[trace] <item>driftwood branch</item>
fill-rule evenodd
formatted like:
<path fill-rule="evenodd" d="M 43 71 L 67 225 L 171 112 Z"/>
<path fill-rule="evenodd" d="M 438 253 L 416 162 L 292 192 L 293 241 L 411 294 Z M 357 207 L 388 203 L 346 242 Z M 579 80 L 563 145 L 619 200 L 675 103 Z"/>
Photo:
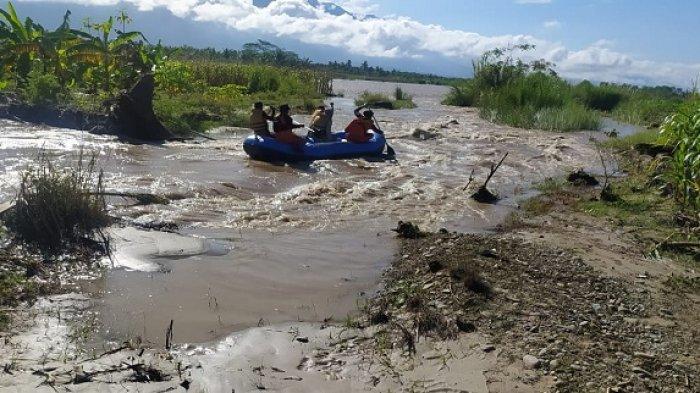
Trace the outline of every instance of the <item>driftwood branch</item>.
<path fill-rule="evenodd" d="M 153 194 L 143 193 L 114 192 L 99 192 L 90 194 L 95 195 L 117 197 L 135 199 L 139 205 L 148 205 L 155 204 L 166 205 L 170 203 L 170 200 L 166 197 Z"/>
<path fill-rule="evenodd" d="M 165 348 L 166 350 L 170 350 L 172 346 L 173 340 L 173 328 L 174 320 L 171 319 L 170 323 L 167 329 L 166 330 L 166 335 Z"/>
<path fill-rule="evenodd" d="M 487 186 L 495 174 L 502 165 L 505 160 L 508 156 L 510 152 L 507 152 L 500 161 L 497 165 L 491 165 L 490 172 L 483 185 L 473 194 L 472 194 L 471 198 L 481 203 L 490 203 L 488 204 L 496 203 L 500 198 L 495 194 L 488 190 Z"/>
<path fill-rule="evenodd" d="M 474 181 L 474 177 L 475 169 L 472 169 L 467 185 L 463 188 L 463 191 L 466 191 L 472 183 Z"/>
<path fill-rule="evenodd" d="M 490 173 L 489 174 L 486 180 L 482 186 L 482 188 L 486 188 L 488 184 L 494 175 L 501 166 L 510 153 L 506 151 L 506 153 L 499 163 L 494 167 L 494 165 L 491 165 Z"/>

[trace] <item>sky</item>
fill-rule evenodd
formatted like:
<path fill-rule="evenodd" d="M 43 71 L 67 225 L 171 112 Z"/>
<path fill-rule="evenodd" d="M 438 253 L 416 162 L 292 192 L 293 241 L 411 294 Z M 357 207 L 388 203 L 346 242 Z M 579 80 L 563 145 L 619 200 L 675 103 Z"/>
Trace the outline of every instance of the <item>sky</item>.
<path fill-rule="evenodd" d="M 337 7 L 318 0 L 124 0 L 20 0 L 17 4 L 20 13 L 45 23 L 58 23 L 63 10 L 71 8 L 75 23 L 85 17 L 102 18 L 125 7 L 134 19 L 133 29 L 141 30 L 152 39 L 162 39 L 164 43 L 237 48 L 243 43 L 259 38 L 266 39 L 318 61 L 368 60 L 372 64 L 385 67 L 455 76 L 469 76 L 472 60 L 493 47 L 524 43 L 536 44 L 536 50 L 523 56 L 530 59 L 543 58 L 554 63 L 559 74 L 571 80 L 605 81 L 651 85 L 667 84 L 688 88 L 700 75 L 700 24 L 696 18 L 700 13 L 700 0 L 336 0 Z"/>

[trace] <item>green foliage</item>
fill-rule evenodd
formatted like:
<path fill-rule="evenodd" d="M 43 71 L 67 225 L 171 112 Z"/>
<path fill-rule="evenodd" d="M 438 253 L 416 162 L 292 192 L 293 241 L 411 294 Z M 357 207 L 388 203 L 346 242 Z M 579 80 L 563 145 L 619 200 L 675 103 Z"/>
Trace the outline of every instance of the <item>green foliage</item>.
<path fill-rule="evenodd" d="M 358 106 L 366 105 L 373 108 L 390 109 L 388 110 L 399 109 L 407 109 L 414 108 L 415 104 L 410 96 L 406 95 L 403 91 L 400 92 L 401 100 L 393 99 L 386 94 L 366 91 L 365 91 L 355 99 L 355 105 Z"/>
<path fill-rule="evenodd" d="M 110 223 L 103 194 L 102 173 L 95 173 L 95 158 L 86 161 L 81 154 L 75 167 L 64 170 L 54 167 L 45 155 L 41 155 L 36 166 L 23 173 L 15 207 L 11 210 L 7 223 L 8 228 L 19 238 L 35 246 L 46 254 L 60 253 L 67 246 L 78 244 L 86 238 L 94 238 L 100 229 Z"/>
<path fill-rule="evenodd" d="M 158 88 L 154 103 L 155 112 L 167 127 L 177 133 L 186 133 L 190 131 L 202 132 L 212 127 L 227 125 L 244 127 L 248 125 L 248 113 L 253 103 L 261 100 L 270 105 L 289 104 L 294 107 L 308 111 L 320 102 L 321 95 L 319 87 L 330 82 L 325 74 L 306 70 L 285 69 L 272 66 L 213 62 L 209 61 L 166 61 L 155 74 Z"/>
<path fill-rule="evenodd" d="M 92 92 L 103 91 L 110 92 L 131 86 L 142 73 L 153 71 L 162 61 L 164 55 L 162 46 L 147 46 L 141 33 L 123 31 L 130 20 L 123 12 L 118 19 L 122 24 L 122 30 L 114 30 L 115 19 L 111 17 L 102 23 L 89 23 L 84 27 L 92 33 L 72 29 L 70 25 L 70 12 L 66 12 L 60 25 L 55 31 L 48 31 L 44 27 L 28 18 L 22 22 L 11 2 L 7 4 L 7 10 L 0 10 L 0 63 L 3 67 L 3 73 L 10 74 L 20 88 L 28 81 L 29 75 L 34 67 L 39 66 L 43 73 L 53 75 L 62 87 L 80 88 Z"/>
<path fill-rule="evenodd" d="M 27 76 L 27 82 L 22 91 L 24 99 L 31 104 L 40 105 L 54 104 L 58 102 L 59 96 L 63 91 L 62 87 L 56 76 L 52 74 L 42 72 L 38 70 L 34 70 Z"/>
<path fill-rule="evenodd" d="M 655 129 L 650 129 L 637 132 L 628 136 L 617 138 L 611 138 L 603 142 L 602 145 L 620 151 L 633 149 L 635 145 L 642 144 L 655 144 L 659 139 L 659 131 Z"/>
<path fill-rule="evenodd" d="M 585 106 L 586 102 L 603 106 L 601 99 L 604 95 L 593 93 L 594 87 L 583 85 L 580 91 L 587 92 L 585 103 L 576 102 L 571 86 L 555 74 L 550 63 L 540 60 L 526 63 L 516 57 L 517 52 L 530 50 L 535 47 L 531 45 L 519 45 L 511 47 L 495 49 L 487 52 L 477 61 L 473 63 L 474 75 L 472 79 L 456 84 L 445 98 L 442 104 L 462 106 L 479 106 L 481 117 L 496 122 L 524 128 L 536 128 L 555 131 L 569 131 L 585 129 L 594 130 L 600 126 L 600 117 Z"/>
<path fill-rule="evenodd" d="M 674 185 L 675 194 L 677 199 L 683 206 L 697 211 L 700 207 L 700 100 L 688 104 L 675 114 L 669 117 L 661 127 L 661 133 L 663 140 L 674 148 L 670 163 L 671 168 L 667 176 Z"/>
<path fill-rule="evenodd" d="M 168 94 L 178 94 L 194 90 L 201 90 L 194 85 L 195 81 L 193 76 L 188 66 L 185 64 L 178 62 L 166 62 L 163 66 L 158 69 L 155 74 L 155 78 L 158 89 Z"/>
<path fill-rule="evenodd" d="M 572 100 L 570 88 L 566 82 L 555 76 L 539 72 L 535 72 L 513 80 L 498 88 L 488 90 L 481 95 L 479 102 L 481 116 L 492 121 L 523 128 L 535 128 L 553 131 L 569 131 L 585 129 L 594 130 L 598 128 L 600 124 L 599 116 Z"/>
<path fill-rule="evenodd" d="M 476 82 L 472 79 L 465 80 L 453 86 L 450 91 L 444 99 L 442 103 L 445 105 L 455 106 L 470 107 L 476 106 L 479 98 L 479 91 L 476 87 Z"/>
<path fill-rule="evenodd" d="M 626 99 L 612 112 L 612 116 L 617 119 L 624 122 L 650 128 L 657 128 L 663 123 L 667 116 L 671 115 L 680 106 L 680 101 L 676 99 L 667 99 L 655 97 L 649 97 L 638 95 L 632 95 Z"/>
<path fill-rule="evenodd" d="M 611 86 L 601 85 L 603 86 L 595 86 L 591 83 L 587 81 L 584 81 L 575 86 L 574 91 L 574 97 L 582 104 L 591 109 L 606 111 L 610 111 L 616 108 L 623 98 L 623 94 L 619 91 Z"/>

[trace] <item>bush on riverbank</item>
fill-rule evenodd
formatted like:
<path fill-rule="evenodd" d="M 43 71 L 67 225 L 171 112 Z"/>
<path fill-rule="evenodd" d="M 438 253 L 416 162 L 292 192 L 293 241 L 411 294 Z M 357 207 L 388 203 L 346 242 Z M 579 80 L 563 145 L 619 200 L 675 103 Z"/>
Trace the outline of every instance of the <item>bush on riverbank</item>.
<path fill-rule="evenodd" d="M 474 77 L 454 86 L 442 102 L 447 105 L 470 106 L 478 106 L 481 117 L 494 122 L 524 128 L 536 128 L 555 131 L 569 131 L 587 129 L 597 129 L 600 124 L 599 115 L 575 98 L 572 87 L 556 75 L 549 64 L 543 61 L 523 62 L 515 57 L 515 52 L 532 50 L 532 45 L 519 45 L 513 47 L 496 49 L 485 53 L 478 61 L 474 62 Z M 606 104 L 606 96 L 601 97 L 582 87 L 580 94 L 584 99 L 601 106 Z"/>
<path fill-rule="evenodd" d="M 670 167 L 666 177 L 674 186 L 674 195 L 681 205 L 695 212 L 700 211 L 700 100 L 690 103 L 668 118 L 661 127 L 662 141 L 673 148 L 673 153 L 670 159 Z"/>
<path fill-rule="evenodd" d="M 482 117 L 495 122 L 526 128 L 538 128 L 549 130 L 567 131 L 599 128 L 599 114 L 604 114 L 625 122 L 646 127 L 657 127 L 688 97 L 688 93 L 680 89 L 668 87 L 642 87 L 604 83 L 597 85 L 585 81 L 573 86 L 556 75 L 551 65 L 541 60 L 528 63 L 516 58 L 516 52 L 532 50 L 530 44 L 505 48 L 500 48 L 487 52 L 473 65 L 475 77 L 455 84 L 442 102 L 446 105 L 478 107 Z"/>
<path fill-rule="evenodd" d="M 7 223 L 8 228 L 18 239 L 35 246 L 46 255 L 60 254 L 67 247 L 78 245 L 86 239 L 105 240 L 99 230 L 108 225 L 110 221 L 107 211 L 104 195 L 103 174 L 95 170 L 95 157 L 88 159 L 81 154 L 73 168 L 63 170 L 54 166 L 43 153 L 39 158 L 36 166 L 23 173 L 19 191 L 15 205 L 8 214 Z"/>
<path fill-rule="evenodd" d="M 385 94 L 365 91 L 355 99 L 355 106 L 361 106 L 365 105 L 374 108 L 393 110 L 402 109 L 410 109 L 416 107 L 412 97 L 403 92 L 401 88 L 397 87 L 394 93 L 394 97 L 392 98 Z"/>

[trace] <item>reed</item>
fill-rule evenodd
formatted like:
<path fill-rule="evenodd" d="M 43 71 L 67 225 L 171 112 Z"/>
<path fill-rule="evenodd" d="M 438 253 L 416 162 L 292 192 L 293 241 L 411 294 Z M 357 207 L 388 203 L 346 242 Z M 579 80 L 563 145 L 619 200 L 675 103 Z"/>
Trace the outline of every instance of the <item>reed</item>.
<path fill-rule="evenodd" d="M 10 212 L 7 222 L 8 228 L 20 239 L 36 247 L 46 254 L 56 254 L 62 252 L 66 247 L 78 244 L 86 239 L 104 239 L 99 230 L 110 223 L 104 196 L 103 173 L 95 169 L 95 156 L 85 157 L 81 151 L 74 167 L 63 169 L 54 166 L 45 153 L 41 153 L 35 166 L 22 174 L 20 186 L 15 206 Z"/>

